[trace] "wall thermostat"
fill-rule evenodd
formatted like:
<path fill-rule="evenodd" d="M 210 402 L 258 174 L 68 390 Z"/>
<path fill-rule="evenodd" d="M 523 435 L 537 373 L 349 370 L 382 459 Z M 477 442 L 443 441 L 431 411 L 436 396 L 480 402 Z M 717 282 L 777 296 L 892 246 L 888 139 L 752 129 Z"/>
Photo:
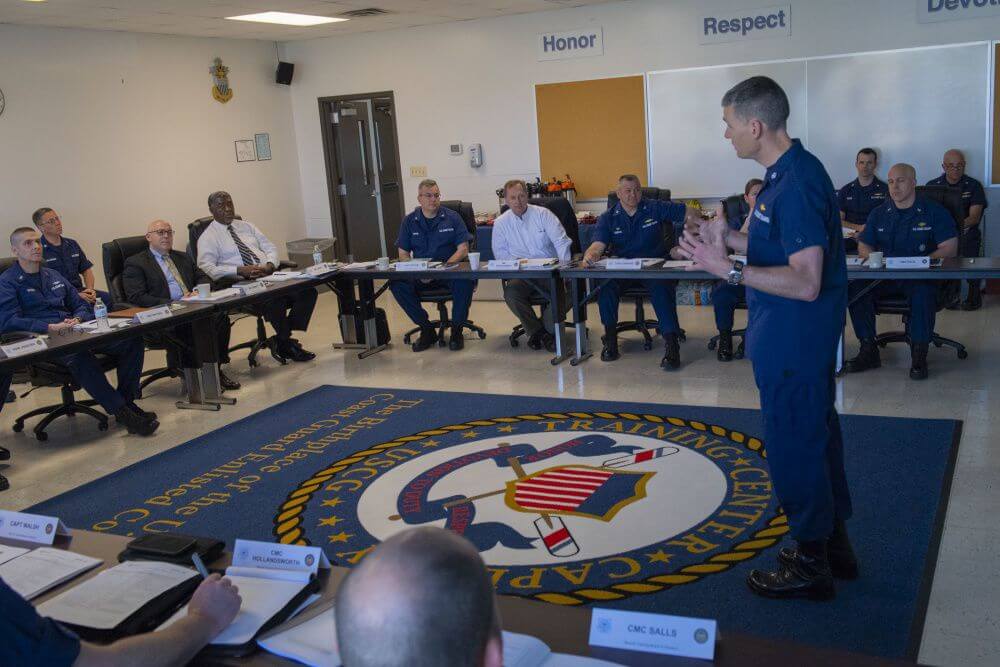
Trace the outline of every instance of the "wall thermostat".
<path fill-rule="evenodd" d="M 481 167 L 483 163 L 482 145 L 478 143 L 470 144 L 469 150 L 470 152 L 470 165 L 475 168 Z"/>
<path fill-rule="evenodd" d="M 463 152 L 463 148 L 462 144 L 450 144 L 450 155 L 461 155 Z"/>

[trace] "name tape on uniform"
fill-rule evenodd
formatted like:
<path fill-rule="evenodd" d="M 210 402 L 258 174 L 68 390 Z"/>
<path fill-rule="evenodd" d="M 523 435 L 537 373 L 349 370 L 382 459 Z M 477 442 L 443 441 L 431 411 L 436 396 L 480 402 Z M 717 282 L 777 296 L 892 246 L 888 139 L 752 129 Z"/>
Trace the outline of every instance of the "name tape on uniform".
<path fill-rule="evenodd" d="M 172 308 L 168 305 L 165 305 L 138 312 L 134 315 L 136 320 L 139 324 L 144 324 L 168 318 L 173 316 Z"/>
<path fill-rule="evenodd" d="M 748 10 L 743 10 L 743 15 L 730 15 L 720 16 L 713 14 L 703 14 L 699 28 L 699 44 L 705 44 L 779 37 L 789 37 L 791 33 L 791 16 L 790 5 L 781 5 Z"/>
<path fill-rule="evenodd" d="M 592 613 L 589 644 L 595 646 L 680 656 L 710 660 L 714 658 L 717 629 L 717 624 L 715 620 L 595 608 Z"/>
<path fill-rule="evenodd" d="M 232 566 L 295 571 L 308 571 L 312 574 L 316 574 L 319 568 L 329 569 L 331 564 L 320 547 L 312 547 L 271 543 L 258 541 L 237 539 L 234 546 Z"/>
<path fill-rule="evenodd" d="M 27 339 L 8 344 L 0 345 L 0 350 L 9 358 L 21 356 L 40 350 L 44 350 L 48 348 L 46 340 L 43 338 L 34 336 Z"/>
<path fill-rule="evenodd" d="M 59 518 L 4 510 L 0 510 L 0 537 L 42 544 L 51 545 L 57 535 L 69 535 L 69 530 Z"/>

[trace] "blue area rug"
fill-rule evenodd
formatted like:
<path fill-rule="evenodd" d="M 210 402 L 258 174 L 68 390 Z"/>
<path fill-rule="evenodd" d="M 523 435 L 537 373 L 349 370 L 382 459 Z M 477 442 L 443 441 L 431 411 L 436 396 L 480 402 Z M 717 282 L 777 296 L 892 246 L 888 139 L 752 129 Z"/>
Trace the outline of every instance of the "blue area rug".
<path fill-rule="evenodd" d="M 390 534 L 412 525 L 440 525 L 459 532 L 476 544 L 490 568 L 498 591 L 564 605 L 586 604 L 718 619 L 722 634 L 729 630 L 887 656 L 916 659 L 960 432 L 960 421 L 842 416 L 847 466 L 856 514 L 849 527 L 864 572 L 857 582 L 839 582 L 836 599 L 828 603 L 770 601 L 751 595 L 743 582 L 751 567 L 771 567 L 788 529 L 771 487 L 758 412 L 750 410 L 457 393 L 324 386 L 311 391 L 36 506 L 30 511 L 59 516 L 71 526 L 126 535 L 172 530 L 233 540 L 237 537 L 321 545 L 334 563 L 350 567 Z"/>

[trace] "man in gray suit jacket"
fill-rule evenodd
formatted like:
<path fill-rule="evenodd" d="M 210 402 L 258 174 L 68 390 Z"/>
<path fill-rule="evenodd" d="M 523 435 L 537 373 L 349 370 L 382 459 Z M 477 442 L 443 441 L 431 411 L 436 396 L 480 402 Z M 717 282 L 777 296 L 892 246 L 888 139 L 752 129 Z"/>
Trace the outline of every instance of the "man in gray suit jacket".
<path fill-rule="evenodd" d="M 149 224 L 146 235 L 149 246 L 147 250 L 133 255 L 126 260 L 122 278 L 124 291 L 128 302 L 136 306 L 151 307 L 168 304 L 192 293 L 197 284 L 211 282 L 188 255 L 173 249 L 174 233 L 170 224 L 163 220 L 155 220 Z M 194 368 L 197 364 L 193 353 L 194 343 L 191 325 L 181 325 L 164 334 L 152 334 L 153 343 L 164 345 L 167 349 L 167 363 L 170 368 Z M 227 315 L 223 313 L 216 317 L 213 328 L 217 333 L 217 342 L 220 365 L 229 362 L 228 352 L 230 335 L 230 323 Z M 240 388 L 240 384 L 219 370 L 221 388 L 231 390 Z"/>

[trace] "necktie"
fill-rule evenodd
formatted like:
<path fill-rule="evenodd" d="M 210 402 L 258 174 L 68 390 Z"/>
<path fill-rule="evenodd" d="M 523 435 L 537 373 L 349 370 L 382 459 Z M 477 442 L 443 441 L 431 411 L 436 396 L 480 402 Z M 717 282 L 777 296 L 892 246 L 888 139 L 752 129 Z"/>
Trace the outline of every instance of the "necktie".
<path fill-rule="evenodd" d="M 186 293 L 190 291 L 190 287 L 186 283 L 180 273 L 170 255 L 165 255 L 163 258 L 166 265 L 171 274 L 183 293 Z"/>
<path fill-rule="evenodd" d="M 228 225 L 227 227 L 231 236 L 237 247 L 242 260 L 245 266 L 257 265 L 259 261 L 257 256 L 238 236 L 232 225 Z"/>

